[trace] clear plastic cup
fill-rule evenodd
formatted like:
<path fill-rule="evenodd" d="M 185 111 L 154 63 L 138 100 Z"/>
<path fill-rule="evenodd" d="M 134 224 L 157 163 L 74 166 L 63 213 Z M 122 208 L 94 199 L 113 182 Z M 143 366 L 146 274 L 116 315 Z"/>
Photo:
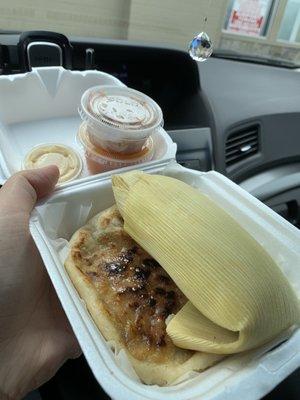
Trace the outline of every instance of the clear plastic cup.
<path fill-rule="evenodd" d="M 141 150 L 137 153 L 126 155 L 108 151 L 94 144 L 90 139 L 89 131 L 87 129 L 87 125 L 84 121 L 79 128 L 77 137 L 84 149 L 87 167 L 91 174 L 95 174 L 108 171 L 119 168 L 123 168 L 132 165 L 140 164 L 152 160 L 154 153 L 154 148 L 153 139 L 149 137 Z"/>
<path fill-rule="evenodd" d="M 86 123 L 91 142 L 96 146 L 98 146 L 107 151 L 127 155 L 135 154 L 141 151 L 149 137 L 155 132 L 157 128 L 163 125 L 163 115 L 159 106 L 151 98 L 140 92 L 126 87 L 113 86 L 104 85 L 90 88 L 83 94 L 79 111 L 81 117 Z"/>
<path fill-rule="evenodd" d="M 70 181 L 76 179 L 80 174 L 82 170 L 82 163 L 81 159 L 75 150 L 66 145 L 55 143 L 48 143 L 35 146 L 30 151 L 26 156 L 23 162 L 23 169 L 34 169 L 44 167 L 50 165 L 56 165 L 59 169 L 60 174 L 59 178 L 58 183 L 62 183 Z"/>

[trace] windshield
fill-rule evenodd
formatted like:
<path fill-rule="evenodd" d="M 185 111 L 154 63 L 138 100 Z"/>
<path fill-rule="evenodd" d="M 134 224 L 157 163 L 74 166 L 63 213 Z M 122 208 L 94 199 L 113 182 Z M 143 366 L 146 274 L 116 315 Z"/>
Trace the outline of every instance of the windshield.
<path fill-rule="evenodd" d="M 194 36 L 203 31 L 207 33 L 213 44 L 215 56 L 235 58 L 255 62 L 260 62 L 283 66 L 300 66 L 300 0 L 162 0 L 50 0 L 0 0 L 0 28 L 3 33 L 9 31 L 42 30 L 49 30 L 63 33 L 69 36 L 94 37 L 112 39 L 122 39 L 134 41 L 172 45 L 186 50 L 190 42 Z"/>

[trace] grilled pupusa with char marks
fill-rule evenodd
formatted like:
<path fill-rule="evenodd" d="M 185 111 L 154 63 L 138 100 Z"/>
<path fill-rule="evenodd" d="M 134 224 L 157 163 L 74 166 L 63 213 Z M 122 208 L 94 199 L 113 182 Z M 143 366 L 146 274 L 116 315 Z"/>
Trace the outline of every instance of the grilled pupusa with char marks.
<path fill-rule="evenodd" d="M 221 358 L 217 355 L 190 351 L 176 347 L 166 333 L 166 319 L 169 315 L 177 313 L 188 300 L 160 265 L 123 230 L 123 220 L 116 207 L 114 206 L 97 215 L 84 226 L 75 233 L 70 242 L 70 252 L 65 265 L 67 271 L 79 294 L 85 302 L 90 313 L 102 334 L 107 340 L 114 341 L 117 351 L 121 349 L 125 350 L 135 370 L 144 383 L 165 385 L 171 383 L 186 372 L 205 369 Z"/>

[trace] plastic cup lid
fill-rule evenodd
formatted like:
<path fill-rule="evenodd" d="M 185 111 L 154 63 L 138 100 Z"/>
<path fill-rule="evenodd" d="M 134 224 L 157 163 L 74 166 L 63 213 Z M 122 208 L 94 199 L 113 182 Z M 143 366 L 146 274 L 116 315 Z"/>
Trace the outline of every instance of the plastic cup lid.
<path fill-rule="evenodd" d="M 82 110 L 81 115 L 87 122 L 95 124 L 99 127 L 113 128 L 124 131 L 144 132 L 162 125 L 163 121 L 162 111 L 158 105 L 151 98 L 140 92 L 126 87 L 108 86 L 96 86 L 89 89 L 83 94 L 81 101 L 81 106 Z"/>
<path fill-rule="evenodd" d="M 66 182 L 76 178 L 80 173 L 82 169 L 82 162 L 80 158 L 74 150 L 67 146 L 59 144 L 55 144 L 49 143 L 50 144 L 45 144 L 34 147 L 26 156 L 24 160 L 24 169 L 32 169 L 41 168 L 50 165 L 56 165 L 59 169 L 60 175 L 58 183 Z"/>

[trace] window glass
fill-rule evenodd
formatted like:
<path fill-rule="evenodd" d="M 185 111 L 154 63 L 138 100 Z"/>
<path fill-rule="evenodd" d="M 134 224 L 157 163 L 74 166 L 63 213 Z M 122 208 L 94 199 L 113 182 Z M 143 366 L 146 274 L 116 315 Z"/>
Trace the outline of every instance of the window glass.
<path fill-rule="evenodd" d="M 296 42 L 300 43 L 300 0 L 288 0 L 283 19 L 281 25 L 278 37 L 280 40 L 284 40 L 290 42 Z"/>
<path fill-rule="evenodd" d="M 92 37 L 110 39 L 118 39 L 144 43 L 155 43 L 174 46 L 187 51 L 191 39 L 200 32 L 205 31 L 212 41 L 215 55 L 222 55 L 240 57 L 251 56 L 253 61 L 260 62 L 263 57 L 270 64 L 274 59 L 274 64 L 287 62 L 296 66 L 300 65 L 300 0 L 134 0 L 0 0 L 0 43 L 2 34 L 34 30 L 44 30 L 58 32 L 66 35 L 72 40 L 76 37 Z"/>
<path fill-rule="evenodd" d="M 270 20 L 271 14 L 273 8 L 274 2 L 273 0 L 231 0 L 228 7 L 227 16 L 225 24 L 225 31 L 236 33 L 243 35 L 258 36 L 263 36 L 266 34 Z"/>

